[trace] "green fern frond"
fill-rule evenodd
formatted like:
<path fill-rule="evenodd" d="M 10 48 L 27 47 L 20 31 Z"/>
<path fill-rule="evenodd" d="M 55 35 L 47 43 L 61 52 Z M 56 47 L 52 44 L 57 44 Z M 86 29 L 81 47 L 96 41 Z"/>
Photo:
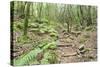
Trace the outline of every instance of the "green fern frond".
<path fill-rule="evenodd" d="M 23 65 L 27 65 L 30 61 L 35 59 L 38 53 L 42 52 L 43 51 L 39 49 L 41 48 L 37 48 L 37 49 L 30 51 L 29 53 L 22 57 L 19 58 L 21 59 L 15 60 L 14 65 L 20 66 Z"/>
<path fill-rule="evenodd" d="M 54 44 L 56 43 L 54 42 L 50 42 L 52 43 L 49 43 L 42 48 L 40 49 L 41 48 L 37 48 L 31 51 L 27 54 L 22 57 L 21 57 L 17 60 L 14 61 L 14 65 L 18 66 L 27 65 L 28 65 L 30 61 L 34 61 L 36 58 L 36 57 L 38 54 L 39 53 L 47 49 Z"/>

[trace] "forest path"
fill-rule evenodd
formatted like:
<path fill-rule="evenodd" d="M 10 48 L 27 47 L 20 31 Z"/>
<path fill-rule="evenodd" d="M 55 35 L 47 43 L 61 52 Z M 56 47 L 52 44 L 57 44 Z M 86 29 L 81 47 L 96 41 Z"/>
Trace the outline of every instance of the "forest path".
<path fill-rule="evenodd" d="M 57 50 L 58 58 L 58 62 L 61 63 L 70 63 L 77 62 L 92 61 L 96 61 L 97 59 L 97 33 L 94 31 L 92 32 L 86 31 L 83 32 L 79 33 L 81 32 L 76 33 L 78 32 L 71 33 L 67 34 L 69 33 L 59 33 L 58 44 Z M 32 45 L 31 44 L 27 44 L 22 46 L 21 47 L 16 45 L 16 46 L 13 47 L 18 51 L 15 51 L 13 55 L 15 56 L 13 57 L 17 57 L 24 53 L 25 52 L 31 50 Z M 15 44 L 16 43 L 12 44 L 15 45 Z"/>
<path fill-rule="evenodd" d="M 78 34 L 78 36 L 76 36 L 77 33 L 74 34 L 62 33 L 59 34 L 59 40 L 58 40 L 59 42 L 58 42 L 58 48 L 57 48 L 57 52 L 59 57 L 58 59 L 59 63 L 85 62 L 84 61 L 93 61 L 93 60 L 98 60 L 96 59 L 97 56 L 96 53 L 97 53 L 97 43 L 96 43 L 97 41 L 96 41 L 96 32 L 88 32 L 88 34 L 83 32 L 84 33 Z M 84 41 L 84 43 L 80 43 L 82 39 Z M 87 36 L 87 38 L 85 38 L 85 42 L 84 39 L 81 38 L 84 38 L 85 36 Z"/>

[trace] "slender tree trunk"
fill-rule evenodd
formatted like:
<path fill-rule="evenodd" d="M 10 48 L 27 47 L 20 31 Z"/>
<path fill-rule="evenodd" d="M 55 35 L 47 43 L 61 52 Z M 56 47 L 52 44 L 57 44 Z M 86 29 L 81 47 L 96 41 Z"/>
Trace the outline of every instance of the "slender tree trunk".
<path fill-rule="evenodd" d="M 88 6 L 88 14 L 87 25 L 88 26 L 92 24 L 91 13 L 91 6 Z"/>
<path fill-rule="evenodd" d="M 27 3 L 26 5 L 25 14 L 24 27 L 24 34 L 26 37 L 27 33 L 28 24 L 28 20 L 30 9 L 30 3 Z"/>

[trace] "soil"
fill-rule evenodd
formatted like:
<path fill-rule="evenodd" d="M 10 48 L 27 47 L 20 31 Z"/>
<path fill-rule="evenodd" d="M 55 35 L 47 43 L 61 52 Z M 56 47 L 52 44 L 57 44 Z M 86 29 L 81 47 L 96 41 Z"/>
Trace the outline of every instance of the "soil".
<path fill-rule="evenodd" d="M 96 32 L 92 32 L 86 31 L 88 32 L 84 31 L 86 32 L 80 32 L 82 33 L 77 35 L 79 36 L 75 36 L 72 34 L 68 34 L 60 33 L 59 36 L 58 42 L 59 41 L 57 52 L 59 56 L 58 61 L 59 59 L 59 63 L 68 63 L 79 62 L 92 61 L 96 61 L 97 59 L 97 39 L 96 41 L 97 37 L 97 33 Z M 84 40 L 82 41 L 85 41 L 81 43 L 80 41 Z"/>
<path fill-rule="evenodd" d="M 56 51 L 57 51 L 58 58 L 58 62 L 61 63 L 66 63 L 81 62 L 92 61 L 96 61 L 97 59 L 97 34 L 94 30 L 94 32 L 84 31 L 79 34 L 75 33 L 77 32 L 71 33 L 65 33 L 63 32 L 59 33 L 58 42 L 57 46 L 58 46 Z M 14 51 L 12 55 L 13 55 L 14 58 L 16 58 L 21 55 L 25 52 L 27 52 L 31 50 L 32 45 L 30 44 L 23 45 L 17 44 L 15 40 L 18 40 L 16 39 L 15 38 L 19 37 L 20 35 L 20 33 L 15 33 L 15 37 L 16 36 L 14 39 L 13 42 L 14 42 L 13 46 L 14 44 L 14 48 L 13 52 Z"/>

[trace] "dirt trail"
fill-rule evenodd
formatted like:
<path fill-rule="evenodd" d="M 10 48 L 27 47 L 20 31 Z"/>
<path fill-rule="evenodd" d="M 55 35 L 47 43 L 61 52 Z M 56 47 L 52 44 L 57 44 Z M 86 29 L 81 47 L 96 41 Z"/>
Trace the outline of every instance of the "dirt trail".
<path fill-rule="evenodd" d="M 80 32 L 82 33 L 77 35 L 76 33 L 73 34 L 72 32 L 71 34 L 65 33 L 59 33 L 58 44 L 57 50 L 58 58 L 59 63 L 70 63 L 77 62 L 92 61 L 96 61 L 97 59 L 97 34 L 96 32 L 92 32 L 86 31 L 88 32 L 84 31 L 86 32 Z M 28 44 L 21 46 L 17 45 L 19 46 L 16 45 L 16 47 L 14 42 L 14 49 L 16 49 L 13 53 L 14 57 L 18 57 L 19 56 L 25 52 L 29 50 L 31 50 L 31 48 L 29 48 L 33 45 L 29 44 Z"/>
<path fill-rule="evenodd" d="M 72 34 L 66 34 L 60 33 L 59 36 L 59 41 L 58 45 L 57 52 L 59 56 L 58 61 L 59 59 L 59 63 L 68 63 L 77 62 L 92 61 L 97 60 L 97 51 L 96 47 L 97 43 L 96 45 L 97 40 L 95 39 L 97 39 L 96 34 L 96 32 L 90 32 L 87 34 L 85 33 L 84 35 L 84 32 L 82 33 L 77 36 L 76 36 Z M 87 38 L 88 39 L 84 38 L 87 39 L 83 42 L 85 43 L 80 43 L 81 39 L 81 38 L 85 37 L 86 34 Z"/>

